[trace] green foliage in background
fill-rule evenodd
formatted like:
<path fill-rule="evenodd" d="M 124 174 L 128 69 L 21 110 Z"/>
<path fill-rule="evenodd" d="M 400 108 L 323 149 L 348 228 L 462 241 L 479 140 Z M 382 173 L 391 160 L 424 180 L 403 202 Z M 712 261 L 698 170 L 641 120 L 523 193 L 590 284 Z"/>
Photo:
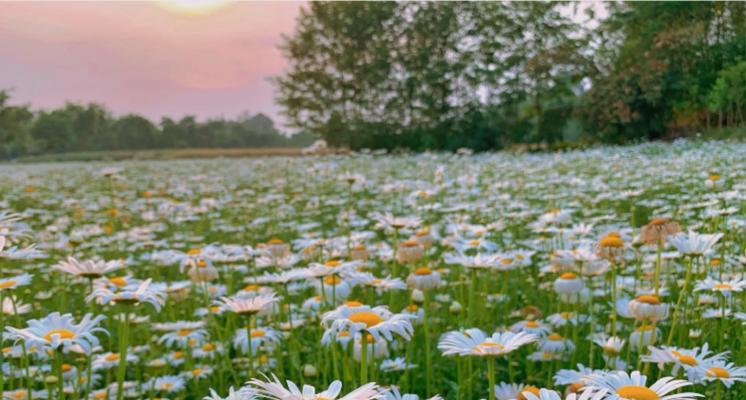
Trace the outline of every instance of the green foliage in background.
<path fill-rule="evenodd" d="M 10 159 L 30 155 L 81 152 L 96 152 L 108 150 L 176 149 L 180 148 L 297 147 L 307 146 L 315 140 L 314 135 L 300 134 L 289 137 L 282 134 L 276 129 L 272 120 L 263 114 L 244 115 L 232 120 L 221 118 L 200 122 L 190 115 L 178 120 L 163 118 L 158 125 L 141 115 L 129 114 L 118 117 L 114 116 L 102 106 L 94 103 L 86 105 L 67 103 L 63 108 L 33 112 L 27 105 L 9 105 L 9 93 L 0 90 L 0 159 Z"/>
<path fill-rule="evenodd" d="M 282 49 L 290 64 L 286 72 L 275 79 L 279 94 L 277 99 L 291 125 L 318 134 L 332 144 L 361 148 L 455 149 L 464 146 L 482 151 L 519 143 L 559 145 L 565 142 L 623 142 L 671 138 L 719 128 L 743 127 L 746 47 L 746 2 L 604 2 L 608 16 L 596 19 L 592 9 L 579 10 L 584 5 L 561 2 L 446 2 L 326 2 L 307 5 L 299 16 L 295 32 L 284 40 Z M 569 17 L 572 8 L 576 13 L 587 13 L 588 22 L 580 23 Z"/>

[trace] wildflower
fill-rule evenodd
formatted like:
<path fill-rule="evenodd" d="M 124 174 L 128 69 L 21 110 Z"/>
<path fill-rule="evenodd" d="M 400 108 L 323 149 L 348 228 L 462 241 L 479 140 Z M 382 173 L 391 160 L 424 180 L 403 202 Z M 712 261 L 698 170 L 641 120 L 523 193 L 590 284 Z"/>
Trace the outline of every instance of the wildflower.
<path fill-rule="evenodd" d="M 384 399 L 384 390 L 381 390 L 377 384 L 373 383 L 368 383 L 354 390 L 345 396 L 339 397 L 342 389 L 342 385 L 340 381 L 335 381 L 324 391 L 317 394 L 315 388 L 309 385 L 303 385 L 302 390 L 298 388 L 296 384 L 288 380 L 286 388 L 276 376 L 272 375 L 272 379 L 265 381 L 253 379 L 248 382 L 255 390 L 260 397 L 272 400 L 295 400 L 316 399 L 339 400 L 365 400 Z"/>
<path fill-rule="evenodd" d="M 80 261 L 70 256 L 66 261 L 62 261 L 54 265 L 53 268 L 63 272 L 89 279 L 96 279 L 101 277 L 110 272 L 120 269 L 124 267 L 124 260 L 112 260 L 108 261 L 98 260 L 92 260 Z"/>
<path fill-rule="evenodd" d="M 524 345 L 537 341 L 538 337 L 532 334 L 522 332 L 518 333 L 508 332 L 495 333 L 488 337 L 484 332 L 476 328 L 472 328 L 462 332 L 450 332 L 443 336 L 439 342 L 438 347 L 443 353 L 444 356 L 453 355 L 491 357 L 495 357 L 505 355 L 515 350 Z"/>
<path fill-rule="evenodd" d="M 11 327 L 6 327 L 8 333 L 25 342 L 27 348 L 46 348 L 55 350 L 61 348 L 65 353 L 77 345 L 87 353 L 91 353 L 93 348 L 100 343 L 94 333 L 101 332 L 107 333 L 106 329 L 96 326 L 106 318 L 100 315 L 95 317 L 91 314 L 86 314 L 80 322 L 76 324 L 72 314 L 61 315 L 57 311 L 41 319 L 32 319 L 27 322 L 28 327 L 23 329 Z"/>
<path fill-rule="evenodd" d="M 622 371 L 613 371 L 615 372 L 593 374 L 589 377 L 588 382 L 589 387 L 609 390 L 606 399 L 613 400 L 665 400 L 669 399 L 686 400 L 694 400 L 702 395 L 695 393 L 678 393 L 674 395 L 668 395 L 677 389 L 691 385 L 689 381 L 675 379 L 671 377 L 665 377 L 660 379 L 651 386 L 646 386 L 647 378 L 638 371 L 633 371 L 630 375 Z"/>
<path fill-rule="evenodd" d="M 439 272 L 433 270 L 427 267 L 421 267 L 414 270 L 407 278 L 407 284 L 416 289 L 423 290 L 427 290 L 435 288 L 441 284 L 441 278 Z"/>
<path fill-rule="evenodd" d="M 242 315 L 253 315 L 259 313 L 278 300 L 273 294 L 269 295 L 260 295 L 248 298 L 228 297 L 222 297 L 219 303 L 220 306 L 237 314 Z"/>
<path fill-rule="evenodd" d="M 324 335 L 336 335 L 341 332 L 346 331 L 353 336 L 361 332 L 365 332 L 370 333 L 377 341 L 381 336 L 391 341 L 394 334 L 400 336 L 406 340 L 410 339 L 413 332 L 413 328 L 410 320 L 412 316 L 404 314 L 395 314 L 391 312 L 385 307 L 381 306 L 372 308 L 368 306 L 356 307 L 350 307 L 346 305 L 342 305 L 335 310 L 325 313 L 322 319 L 322 324 L 327 327 L 327 331 Z"/>
<path fill-rule="evenodd" d="M 706 255 L 710 253 L 713 247 L 724 234 L 699 234 L 690 230 L 687 234 L 681 233 L 668 237 L 668 242 L 676 248 L 680 254 L 693 257 Z"/>
<path fill-rule="evenodd" d="M 644 244 L 653 245 L 661 244 L 669 236 L 680 233 L 681 229 L 678 223 L 668 218 L 654 218 L 646 225 L 642 227 L 640 234 L 640 239 Z"/>

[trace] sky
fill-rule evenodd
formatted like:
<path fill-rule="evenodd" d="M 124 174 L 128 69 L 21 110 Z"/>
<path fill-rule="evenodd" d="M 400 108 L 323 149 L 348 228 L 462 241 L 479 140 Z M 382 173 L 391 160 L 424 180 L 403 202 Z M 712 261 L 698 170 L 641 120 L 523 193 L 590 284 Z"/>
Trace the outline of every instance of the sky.
<path fill-rule="evenodd" d="M 189 114 L 204 119 L 211 117 L 235 117 L 245 110 L 254 113 L 262 112 L 279 121 L 278 107 L 273 104 L 273 87 L 267 78 L 282 73 L 286 63 L 277 47 L 283 34 L 291 34 L 302 2 L 257 2 L 247 3 L 200 0 L 180 0 L 173 2 L 110 2 L 0 3 L 0 89 L 10 89 L 13 103 L 29 104 L 35 109 L 57 107 L 68 101 L 102 103 L 116 115 L 134 112 L 159 120 L 163 115 L 177 118 Z"/>

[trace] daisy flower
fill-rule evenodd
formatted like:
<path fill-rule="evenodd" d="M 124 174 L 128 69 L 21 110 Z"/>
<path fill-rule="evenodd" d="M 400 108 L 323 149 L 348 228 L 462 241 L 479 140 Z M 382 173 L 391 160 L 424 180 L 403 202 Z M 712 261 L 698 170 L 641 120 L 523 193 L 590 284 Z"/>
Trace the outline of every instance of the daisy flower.
<path fill-rule="evenodd" d="M 210 389 L 210 395 L 205 397 L 201 400 L 252 400 L 256 398 L 256 394 L 251 388 L 245 387 L 236 390 L 231 386 L 229 390 L 228 396 L 224 397 L 219 396 L 215 390 Z"/>
<path fill-rule="evenodd" d="M 398 358 L 382 360 L 380 367 L 380 370 L 385 372 L 402 371 L 417 368 L 417 365 L 415 364 L 408 363 L 404 357 L 398 357 Z"/>
<path fill-rule="evenodd" d="M 256 379 L 253 379 L 248 383 L 253 386 L 260 397 L 272 400 L 315 400 L 319 399 L 332 400 L 366 400 L 385 399 L 385 390 L 381 390 L 377 384 L 373 383 L 368 383 L 356 389 L 345 396 L 339 397 L 343 384 L 339 381 L 333 381 L 327 390 L 317 394 L 315 387 L 308 385 L 304 385 L 301 390 L 296 384 L 291 381 L 286 381 L 287 389 L 277 377 L 273 374 L 271 380 L 264 381 Z"/>
<path fill-rule="evenodd" d="M 415 394 L 401 394 L 397 386 L 391 386 L 389 391 L 385 393 L 384 400 L 420 400 L 419 396 Z M 428 400 L 443 400 L 442 396 L 436 395 L 427 399 Z"/>
<path fill-rule="evenodd" d="M 250 298 L 230 297 L 222 297 L 219 303 L 223 308 L 240 315 L 253 315 L 258 313 L 277 301 L 279 299 L 273 294 L 268 295 L 258 295 Z"/>
<path fill-rule="evenodd" d="M 72 275 L 90 279 L 101 278 L 105 274 L 120 269 L 124 266 L 124 260 L 118 260 L 105 261 L 101 260 L 92 260 L 80 261 L 72 257 L 68 257 L 67 261 L 61 261 L 51 267 L 55 269 Z"/>
<path fill-rule="evenodd" d="M 746 382 L 746 367 L 736 367 L 733 363 L 729 363 L 724 360 L 718 360 L 705 363 L 694 368 L 694 381 L 706 381 L 708 382 L 721 381 L 728 389 L 737 382 Z"/>
<path fill-rule="evenodd" d="M 407 277 L 407 284 L 415 289 L 424 290 L 432 289 L 438 287 L 441 282 L 441 277 L 439 272 L 426 267 L 421 267 L 416 269 Z"/>
<path fill-rule="evenodd" d="M 653 346 L 649 347 L 650 354 L 642 357 L 642 362 L 657 363 L 661 369 L 664 364 L 674 364 L 672 374 L 678 373 L 679 369 L 682 367 L 689 371 L 693 368 L 706 364 L 724 361 L 727 354 L 727 352 L 717 354 L 713 354 L 709 349 L 708 343 L 705 343 L 702 348 L 686 349 L 664 346 L 660 348 Z"/>
<path fill-rule="evenodd" d="M 647 378 L 638 371 L 634 371 L 630 374 L 623 371 L 612 371 L 614 372 L 595 374 L 590 376 L 588 380 L 587 386 L 600 389 L 606 389 L 608 393 L 605 399 L 612 400 L 693 400 L 703 395 L 695 393 L 671 393 L 679 389 L 693 384 L 685 380 L 678 380 L 671 377 L 665 377 L 658 380 L 651 386 L 646 386 Z"/>
<path fill-rule="evenodd" d="M 15 276 L 16 277 L 4 278 L 0 279 L 0 291 L 11 290 L 21 286 L 26 286 L 30 284 L 32 279 L 32 275 L 25 273 Z"/>
<path fill-rule="evenodd" d="M 31 311 L 32 307 L 30 304 L 24 304 L 14 296 L 3 297 L 2 306 L 2 313 L 6 315 L 20 315 L 25 314 Z"/>
<path fill-rule="evenodd" d="M 165 301 L 166 293 L 151 287 L 151 279 L 146 280 L 138 283 L 134 280 L 122 287 L 117 287 L 113 290 L 105 286 L 95 289 L 90 295 L 86 297 L 86 301 L 90 301 L 94 300 L 99 304 L 134 304 L 149 303 L 159 312 Z"/>
<path fill-rule="evenodd" d="M 351 307 L 344 305 L 332 311 L 325 313 L 322 318 L 322 324 L 327 327 L 327 334 L 336 335 L 343 331 L 347 331 L 353 336 L 361 332 L 366 332 L 372 335 L 374 339 L 378 340 L 381 336 L 388 340 L 392 340 L 394 333 L 406 340 L 410 340 L 414 330 L 410 321 L 412 315 L 402 314 L 395 314 L 389 311 L 387 307 L 381 306 L 372 308 L 368 306 L 356 307 Z"/>
<path fill-rule="evenodd" d="M 681 233 L 667 237 L 667 241 L 674 246 L 681 255 L 690 256 L 702 256 L 710 253 L 715 244 L 719 241 L 723 234 L 699 234 L 690 230 L 687 234 Z"/>
<path fill-rule="evenodd" d="M 726 281 L 720 281 L 707 277 L 705 280 L 696 284 L 694 291 L 703 291 L 707 290 L 722 294 L 725 296 L 730 296 L 732 292 L 741 292 L 746 286 L 746 280 L 736 278 Z"/>
<path fill-rule="evenodd" d="M 523 332 L 516 333 L 510 332 L 505 332 L 495 333 L 491 336 L 487 336 L 484 332 L 476 328 L 468 329 L 464 332 L 451 332 L 444 335 L 439 342 L 438 347 L 443 353 L 444 356 L 453 355 L 468 356 L 495 357 L 507 354 L 515 350 L 524 345 L 538 341 L 538 336 Z"/>
<path fill-rule="evenodd" d="M 658 297 L 654 295 L 641 295 L 627 303 L 627 312 L 638 321 L 648 321 L 653 322 L 660 321 L 668 317 L 669 304 L 661 303 Z"/>
<path fill-rule="evenodd" d="M 519 384 L 502 382 L 495 385 L 492 389 L 497 400 L 525 400 L 527 394 L 532 393 L 536 395 L 540 395 L 540 389 L 534 386 Z"/>
<path fill-rule="evenodd" d="M 151 380 L 147 387 L 148 387 L 155 391 L 170 393 L 174 393 L 178 392 L 182 390 L 186 387 L 186 381 L 181 376 L 175 375 L 167 375 L 165 376 L 157 377 Z"/>
<path fill-rule="evenodd" d="M 72 314 L 62 315 L 57 311 L 41 319 L 32 319 L 27 322 L 28 327 L 24 329 L 19 329 L 12 327 L 6 327 L 7 332 L 18 339 L 23 340 L 28 348 L 34 347 L 51 349 L 55 350 L 61 347 L 64 352 L 68 352 L 74 346 L 79 346 L 87 353 L 91 353 L 93 348 L 99 344 L 99 340 L 94 334 L 98 332 L 108 333 L 105 329 L 96 326 L 106 318 L 100 315 L 94 317 L 90 314 L 86 314 L 80 322 L 76 324 Z"/>
<path fill-rule="evenodd" d="M 238 329 L 234 337 L 233 344 L 234 347 L 241 350 L 245 355 L 248 351 L 249 347 L 252 351 L 252 355 L 256 354 L 260 347 L 264 345 L 271 346 L 280 342 L 281 337 L 281 333 L 271 328 L 263 327 L 257 327 L 250 330 L 251 344 L 250 347 L 247 339 L 247 329 Z"/>
<path fill-rule="evenodd" d="M 584 390 L 581 394 L 573 393 L 569 394 L 564 400 L 602 400 L 608 391 L 602 388 L 601 390 Z M 563 400 L 559 393 L 555 391 L 546 389 L 541 389 L 538 396 L 531 392 L 527 392 L 522 396 L 527 400 Z"/>

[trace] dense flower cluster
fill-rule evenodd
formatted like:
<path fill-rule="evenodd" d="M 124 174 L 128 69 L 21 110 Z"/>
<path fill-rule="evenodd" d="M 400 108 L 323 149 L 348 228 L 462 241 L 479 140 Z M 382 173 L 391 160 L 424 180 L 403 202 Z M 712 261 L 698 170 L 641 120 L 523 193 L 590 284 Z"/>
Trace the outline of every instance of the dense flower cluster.
<path fill-rule="evenodd" d="M 403 155 L 391 156 L 363 154 L 314 158 L 129 162 L 110 164 L 13 165 L 0 167 L 0 333 L 0 390 L 4 398 L 137 399 L 147 398 L 206 399 L 447 399 L 593 400 L 740 399 L 745 397 L 746 291 L 746 145 L 678 142 L 552 154 Z M 717 174 L 719 185 L 706 183 Z"/>

